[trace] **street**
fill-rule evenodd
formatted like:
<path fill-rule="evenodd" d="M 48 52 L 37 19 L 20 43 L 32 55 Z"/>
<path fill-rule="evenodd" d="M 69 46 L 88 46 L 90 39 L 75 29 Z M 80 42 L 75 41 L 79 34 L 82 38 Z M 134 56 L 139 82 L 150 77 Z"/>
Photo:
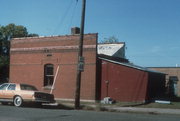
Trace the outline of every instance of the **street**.
<path fill-rule="evenodd" d="M 150 114 L 130 113 L 109 112 L 102 112 L 93 111 L 73 110 L 66 110 L 54 108 L 48 108 L 50 109 L 44 108 L 24 107 L 5 106 L 1 105 L 0 106 L 0 121 L 178 121 L 180 120 L 180 116 L 176 115 L 164 115 Z"/>

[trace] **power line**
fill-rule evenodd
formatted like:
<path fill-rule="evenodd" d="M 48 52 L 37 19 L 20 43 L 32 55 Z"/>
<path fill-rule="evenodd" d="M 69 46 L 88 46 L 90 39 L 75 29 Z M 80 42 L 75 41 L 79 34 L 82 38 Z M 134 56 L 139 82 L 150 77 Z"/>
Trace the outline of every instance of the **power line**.
<path fill-rule="evenodd" d="M 74 18 L 77 8 L 78 0 L 77 0 L 76 4 L 73 9 L 73 13 L 72 13 L 70 21 L 69 28 L 72 26 L 72 22 Z"/>
<path fill-rule="evenodd" d="M 59 27 L 62 25 L 63 25 L 64 22 L 69 12 L 71 7 L 72 7 L 73 3 L 74 0 L 71 0 L 68 5 L 68 6 L 63 15 L 62 15 L 60 20 L 53 33 L 54 36 L 55 32 L 57 32 L 59 28 L 60 28 L 61 32 L 62 30 L 63 29 Z"/>

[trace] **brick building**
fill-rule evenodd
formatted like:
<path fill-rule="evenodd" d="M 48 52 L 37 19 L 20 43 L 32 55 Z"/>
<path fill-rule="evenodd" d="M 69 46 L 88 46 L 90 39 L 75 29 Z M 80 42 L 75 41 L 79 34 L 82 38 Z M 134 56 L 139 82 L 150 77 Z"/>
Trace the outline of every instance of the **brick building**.
<path fill-rule="evenodd" d="M 53 93 L 57 99 L 66 100 L 73 100 L 74 98 L 76 80 L 77 64 L 79 38 L 78 33 L 77 34 L 62 36 L 43 37 L 21 38 L 16 38 L 11 41 L 10 58 L 10 81 L 12 82 L 32 84 L 36 86 L 39 90 L 49 92 L 52 86 L 58 66 L 59 68 L 57 77 L 53 91 Z M 81 99 L 84 100 L 92 101 L 96 100 L 96 71 L 97 49 L 97 42 L 98 34 L 85 34 L 84 37 L 84 47 L 83 51 L 84 51 L 83 55 L 85 58 L 85 68 L 83 73 L 82 71 L 81 94 Z"/>
<path fill-rule="evenodd" d="M 180 97 L 180 80 L 179 82 L 180 78 L 180 67 L 150 67 L 148 68 L 154 70 L 167 74 L 166 76 L 166 80 L 167 94 L 168 92 L 171 96 L 172 95 Z"/>
<path fill-rule="evenodd" d="M 31 84 L 36 86 L 39 90 L 47 92 L 51 92 L 54 82 L 54 87 L 52 91 L 56 99 L 61 100 L 66 100 L 73 101 L 75 96 L 76 81 L 77 67 L 78 48 L 79 40 L 79 34 L 76 34 L 76 31 L 72 30 L 72 35 L 58 36 L 42 37 L 15 38 L 11 41 L 10 58 L 10 82 Z M 107 51 L 107 49 L 113 48 L 112 53 L 115 53 L 111 56 L 103 55 L 98 55 L 97 46 L 98 33 L 92 34 L 85 34 L 84 37 L 83 56 L 85 57 L 85 61 L 84 72 L 82 72 L 81 85 L 81 101 L 94 101 L 99 100 L 105 97 L 109 96 L 118 101 L 137 101 L 144 102 L 144 101 L 154 97 L 162 91 L 164 86 L 164 74 L 149 71 L 144 68 L 130 64 L 127 59 L 121 58 L 121 57 L 125 57 L 125 43 L 121 43 L 110 45 L 105 44 L 100 46 L 103 51 Z M 108 91 L 106 85 L 106 80 L 110 81 Z M 56 74 L 57 71 L 57 77 L 55 80 Z M 107 95 L 107 90 L 109 94 Z M 120 57 L 116 54 L 120 55 Z"/>

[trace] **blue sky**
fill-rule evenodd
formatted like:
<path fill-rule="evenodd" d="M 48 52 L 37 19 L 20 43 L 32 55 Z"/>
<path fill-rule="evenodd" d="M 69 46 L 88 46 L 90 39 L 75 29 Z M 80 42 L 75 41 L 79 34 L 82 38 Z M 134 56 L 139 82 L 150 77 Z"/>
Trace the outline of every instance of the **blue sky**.
<path fill-rule="evenodd" d="M 174 67 L 177 63 L 180 67 L 180 9 L 180 0 L 87 0 L 86 19 L 85 29 L 85 33 L 99 33 L 99 40 L 102 40 L 111 36 L 114 36 L 118 38 L 120 42 L 126 42 L 126 56 L 129 60 L 135 64 L 142 66 Z M 0 0 L 0 25 L 6 25 L 10 23 L 14 23 L 17 25 L 22 25 L 26 27 L 30 33 L 36 33 L 41 36 L 60 35 L 70 34 L 70 28 L 76 26 L 80 26 L 81 8 L 81 0 L 72 0 Z"/>

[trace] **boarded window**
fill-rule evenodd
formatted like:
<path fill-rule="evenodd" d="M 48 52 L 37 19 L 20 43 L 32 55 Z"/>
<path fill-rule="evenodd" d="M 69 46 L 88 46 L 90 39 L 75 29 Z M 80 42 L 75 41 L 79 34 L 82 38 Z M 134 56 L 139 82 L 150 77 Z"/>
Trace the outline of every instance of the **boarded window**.
<path fill-rule="evenodd" d="M 54 68 L 53 64 L 46 64 L 44 67 L 44 86 L 52 86 L 53 85 L 54 75 Z"/>

